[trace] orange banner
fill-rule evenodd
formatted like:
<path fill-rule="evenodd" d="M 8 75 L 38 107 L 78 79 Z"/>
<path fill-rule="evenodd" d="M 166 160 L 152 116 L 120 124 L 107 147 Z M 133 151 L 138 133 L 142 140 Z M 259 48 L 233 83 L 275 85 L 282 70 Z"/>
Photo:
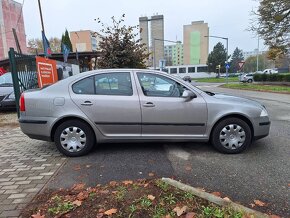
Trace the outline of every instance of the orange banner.
<path fill-rule="evenodd" d="M 56 61 L 41 57 L 36 57 L 36 63 L 37 67 L 38 79 L 39 88 L 42 88 L 43 86 L 52 84 L 58 81 L 57 71 L 56 66 Z"/>

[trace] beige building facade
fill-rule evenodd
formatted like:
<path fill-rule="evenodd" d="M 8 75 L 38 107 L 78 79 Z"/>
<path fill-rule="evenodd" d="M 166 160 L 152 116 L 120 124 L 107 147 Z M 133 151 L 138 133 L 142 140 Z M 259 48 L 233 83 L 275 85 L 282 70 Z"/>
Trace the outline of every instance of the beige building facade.
<path fill-rule="evenodd" d="M 203 21 L 193 21 L 192 23 L 188 25 L 184 25 L 183 30 L 183 39 L 184 47 L 183 45 L 184 53 L 184 64 L 188 65 L 205 64 L 207 63 L 208 54 L 209 50 L 209 38 L 205 36 L 209 36 L 209 29 L 208 24 Z"/>
<path fill-rule="evenodd" d="M 73 50 L 74 53 L 77 49 L 78 52 L 95 51 L 98 51 L 99 49 L 99 43 L 101 40 L 100 36 L 98 33 L 88 30 L 82 30 L 78 31 L 74 31 L 70 32 L 70 39 L 72 44 Z"/>

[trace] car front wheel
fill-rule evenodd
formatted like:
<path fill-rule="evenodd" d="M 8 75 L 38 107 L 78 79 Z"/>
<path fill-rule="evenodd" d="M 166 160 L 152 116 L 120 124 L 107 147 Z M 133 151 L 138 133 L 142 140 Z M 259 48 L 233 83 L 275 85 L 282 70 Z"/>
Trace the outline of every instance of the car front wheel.
<path fill-rule="evenodd" d="M 251 130 L 248 124 L 244 121 L 238 118 L 228 118 L 221 121 L 214 127 L 211 140 L 214 147 L 219 151 L 224 153 L 233 154 L 239 153 L 245 150 L 251 143 Z"/>
<path fill-rule="evenodd" d="M 56 146 L 60 152 L 67 156 L 75 157 L 84 155 L 88 153 L 93 147 L 95 143 L 95 137 L 93 131 L 89 125 L 79 120 L 68 120 L 63 123 L 57 127 L 54 137 L 54 139 Z"/>

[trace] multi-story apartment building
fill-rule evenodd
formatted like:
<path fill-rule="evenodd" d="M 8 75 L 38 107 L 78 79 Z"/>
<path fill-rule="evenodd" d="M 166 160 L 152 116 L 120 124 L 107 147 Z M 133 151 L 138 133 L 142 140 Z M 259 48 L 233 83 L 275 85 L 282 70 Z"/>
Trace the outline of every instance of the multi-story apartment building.
<path fill-rule="evenodd" d="M 13 27 L 16 31 L 16 33 L 22 53 L 27 53 L 26 41 L 26 37 L 24 25 L 24 21 L 22 11 L 22 4 L 12 0 L 0 0 L 0 60 L 8 57 L 8 52 L 10 47 L 17 49 L 16 44 L 15 38 L 12 31 Z"/>
<path fill-rule="evenodd" d="M 101 40 L 100 35 L 96 32 L 88 30 L 81 30 L 79 31 L 74 31 L 70 32 L 70 38 L 74 53 L 77 49 L 78 52 L 92 51 L 96 51 L 99 50 L 99 43 Z"/>
<path fill-rule="evenodd" d="M 166 62 L 166 66 L 174 66 L 183 65 L 184 63 L 184 59 L 183 52 L 184 54 L 183 48 L 183 44 L 180 42 L 179 42 L 174 45 L 166 45 L 164 48 L 164 55 Z"/>
<path fill-rule="evenodd" d="M 203 21 L 195 21 L 188 25 L 184 25 L 183 30 L 183 36 L 184 60 L 184 64 L 188 65 L 193 64 L 206 64 L 207 62 L 209 47 L 209 38 L 204 36 L 209 36 L 209 29 L 208 24 Z"/>

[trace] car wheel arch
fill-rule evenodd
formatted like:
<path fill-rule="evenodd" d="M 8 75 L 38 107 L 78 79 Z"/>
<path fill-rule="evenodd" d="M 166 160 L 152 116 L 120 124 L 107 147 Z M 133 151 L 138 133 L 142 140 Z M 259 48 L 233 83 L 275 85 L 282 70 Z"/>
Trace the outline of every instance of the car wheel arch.
<path fill-rule="evenodd" d="M 212 126 L 210 133 L 210 135 L 209 139 L 211 140 L 213 131 L 218 124 L 219 123 L 224 120 L 230 118 L 237 118 L 242 120 L 248 124 L 250 128 L 252 136 L 255 136 L 254 135 L 254 130 L 253 125 L 249 118 L 243 115 L 239 114 L 228 114 L 220 118 L 216 121 L 215 122 Z M 253 140 L 254 137 L 252 137 Z"/>
<path fill-rule="evenodd" d="M 54 141 L 54 137 L 56 130 L 58 127 L 59 126 L 63 123 L 70 120 L 76 120 L 86 123 L 91 129 L 94 135 L 96 141 L 97 143 L 97 139 L 96 134 L 93 127 L 92 127 L 90 123 L 83 119 L 79 117 L 75 116 L 70 116 L 66 117 L 63 117 L 55 122 L 51 130 L 51 134 L 50 135 L 51 141 Z"/>

